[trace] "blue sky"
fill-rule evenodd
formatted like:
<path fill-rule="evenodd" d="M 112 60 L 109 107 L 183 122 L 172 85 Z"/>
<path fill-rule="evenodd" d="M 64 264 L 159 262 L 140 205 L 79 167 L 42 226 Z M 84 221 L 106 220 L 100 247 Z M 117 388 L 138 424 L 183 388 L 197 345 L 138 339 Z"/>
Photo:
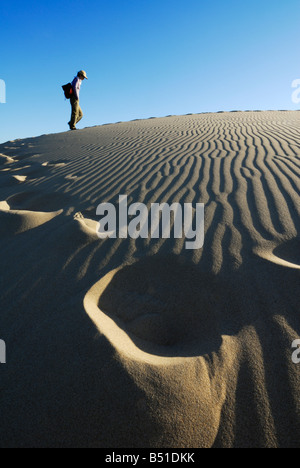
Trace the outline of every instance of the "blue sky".
<path fill-rule="evenodd" d="M 300 0 L 254 0 L 250 1 L 226 0 L 85 0 L 19 1 L 11 0 L 0 4 L 1 47 L 0 52 L 0 78 L 6 82 L 6 104 L 0 104 L 0 142 L 21 138 L 66 131 L 70 115 L 70 105 L 63 97 L 61 86 L 73 79 L 79 69 L 85 69 L 90 79 L 84 82 L 81 93 L 81 103 L 85 116 L 79 128 L 118 121 L 224 110 L 275 109 L 296 109 L 300 106 L 292 102 L 292 81 L 300 78 L 299 36 L 300 26 Z"/>

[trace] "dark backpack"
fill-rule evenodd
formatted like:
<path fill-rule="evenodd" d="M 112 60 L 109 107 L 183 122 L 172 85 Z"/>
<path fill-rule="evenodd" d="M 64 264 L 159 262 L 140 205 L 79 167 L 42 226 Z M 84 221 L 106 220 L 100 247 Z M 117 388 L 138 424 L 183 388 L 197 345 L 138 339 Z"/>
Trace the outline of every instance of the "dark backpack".
<path fill-rule="evenodd" d="M 66 99 L 70 99 L 74 94 L 73 89 L 71 83 L 69 83 L 63 86 L 62 87 Z"/>

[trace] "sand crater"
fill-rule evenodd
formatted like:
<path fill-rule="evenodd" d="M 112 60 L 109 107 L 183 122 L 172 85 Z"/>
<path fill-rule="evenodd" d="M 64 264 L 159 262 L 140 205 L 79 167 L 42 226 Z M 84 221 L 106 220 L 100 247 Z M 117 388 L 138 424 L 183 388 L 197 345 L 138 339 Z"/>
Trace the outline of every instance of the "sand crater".
<path fill-rule="evenodd" d="M 275 245 L 267 245 L 260 249 L 258 249 L 256 253 L 262 258 L 268 261 L 286 268 L 296 269 L 300 269 L 300 238 L 296 237 L 289 240 L 284 241 L 279 244 Z"/>
<path fill-rule="evenodd" d="M 225 331 L 224 323 L 227 315 L 236 312 L 236 308 L 233 304 L 234 300 L 232 293 L 220 279 L 213 275 L 201 272 L 198 267 L 181 257 L 172 256 L 164 257 L 157 256 L 143 259 L 134 264 L 117 269 L 107 275 L 95 285 L 86 297 L 85 304 L 87 311 L 96 323 L 101 332 L 119 349 L 123 346 L 125 335 L 135 347 L 147 353 L 162 356 L 196 356 L 218 350 L 222 343 L 222 332 L 230 332 L 229 328 Z M 124 337 L 116 339 L 116 328 L 122 331 Z M 108 316 L 111 327 L 106 327 Z"/>
<path fill-rule="evenodd" d="M 29 191 L 25 192 L 21 192 L 11 196 L 6 200 L 7 205 L 9 206 L 11 210 L 16 210 L 38 212 L 49 212 L 58 211 L 62 209 L 68 202 L 69 198 L 66 194 L 56 193 L 42 193 L 35 191 Z"/>
<path fill-rule="evenodd" d="M 300 238 L 294 238 L 282 244 L 274 249 L 273 254 L 280 259 L 300 267 Z"/>

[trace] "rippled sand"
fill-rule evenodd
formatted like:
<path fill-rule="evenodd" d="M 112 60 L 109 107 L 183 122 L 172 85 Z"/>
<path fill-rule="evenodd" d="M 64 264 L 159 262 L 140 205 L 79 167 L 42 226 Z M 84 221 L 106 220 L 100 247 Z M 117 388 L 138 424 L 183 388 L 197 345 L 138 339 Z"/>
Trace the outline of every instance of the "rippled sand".
<path fill-rule="evenodd" d="M 300 338 L 299 306 L 300 302 L 300 112 L 269 111 L 187 115 L 119 123 L 0 144 L 0 299 L 0 339 L 6 340 L 7 364 L 1 366 L 1 409 L 0 446 L 5 447 L 149 447 L 153 448 L 240 447 L 300 447 L 300 366 L 292 362 L 292 341 Z M 117 203 L 120 194 L 127 194 L 129 203 L 205 203 L 205 243 L 201 250 L 185 250 L 185 239 L 98 239 L 96 209 L 100 202 Z"/>

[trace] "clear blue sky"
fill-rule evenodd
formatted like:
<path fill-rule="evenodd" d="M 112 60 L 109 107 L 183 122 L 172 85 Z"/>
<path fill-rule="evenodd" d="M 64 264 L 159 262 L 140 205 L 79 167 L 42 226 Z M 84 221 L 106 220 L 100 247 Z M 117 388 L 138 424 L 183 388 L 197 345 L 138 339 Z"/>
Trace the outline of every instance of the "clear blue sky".
<path fill-rule="evenodd" d="M 6 82 L 6 104 L 0 104 L 0 141 L 66 131 L 70 115 L 69 102 L 64 100 L 61 86 L 73 79 L 79 69 L 85 69 L 90 79 L 84 82 L 81 93 L 81 103 L 85 116 L 80 127 L 133 119 L 225 110 L 274 109 L 296 109 L 300 106 L 291 102 L 292 81 L 300 78 L 299 36 L 300 28 L 300 0 L 206 0 L 65 0 L 33 0 L 21 1 L 9 0 L 0 4 L 1 47 L 0 52 L 0 78 Z"/>

